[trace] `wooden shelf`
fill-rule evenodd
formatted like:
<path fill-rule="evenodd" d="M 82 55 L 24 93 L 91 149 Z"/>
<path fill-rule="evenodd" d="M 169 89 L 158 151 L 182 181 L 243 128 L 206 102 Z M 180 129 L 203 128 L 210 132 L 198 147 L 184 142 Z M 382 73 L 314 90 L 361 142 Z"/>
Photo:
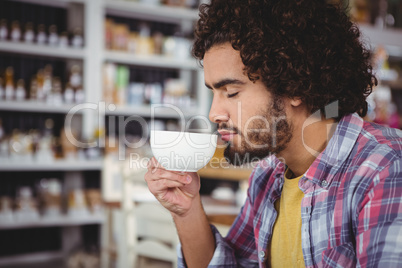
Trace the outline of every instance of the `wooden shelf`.
<path fill-rule="evenodd" d="M 371 48 L 375 48 L 380 45 L 384 46 L 387 51 L 391 57 L 399 58 L 402 59 L 402 30 L 398 29 L 381 29 L 370 25 L 360 24 L 359 27 L 362 32 L 362 39 L 365 44 L 370 44 Z"/>
<path fill-rule="evenodd" d="M 46 113 L 68 113 L 76 104 L 67 105 L 67 104 L 56 105 L 46 104 L 45 102 L 25 101 L 6 101 L 2 100 L 4 101 L 0 101 L 0 110 L 7 111 L 29 112 Z"/>
<path fill-rule="evenodd" d="M 111 0 L 106 0 L 105 3 L 106 13 L 110 15 L 120 16 L 127 17 L 135 17 L 141 19 L 147 19 L 148 21 L 151 16 L 153 21 L 175 22 L 179 22 L 185 20 L 194 21 L 198 19 L 198 10 L 181 7 L 174 7 L 159 5 L 154 5 L 135 2 L 131 1 Z"/>
<path fill-rule="evenodd" d="M 57 217 L 43 217 L 37 220 L 20 222 L 0 222 L 0 230 L 16 229 L 27 228 L 52 227 L 57 226 L 75 226 L 93 224 L 102 224 L 105 219 L 103 215 L 90 215 L 79 217 L 73 217 L 65 215 Z"/>
<path fill-rule="evenodd" d="M 25 163 L 15 162 L 0 162 L 0 171 L 94 171 L 92 170 L 99 171 L 102 169 L 102 161 L 75 161 L 55 160 L 57 161 L 46 163 L 41 163 L 40 161 L 36 162 Z"/>
<path fill-rule="evenodd" d="M 29 44 L 21 42 L 4 41 L 0 41 L 0 52 L 5 52 L 22 54 L 26 55 L 43 56 L 52 57 L 66 59 L 84 59 L 85 55 L 85 50 L 82 48 L 74 48 L 68 47 L 64 48 L 49 46 L 47 45 Z"/>
<path fill-rule="evenodd" d="M 48 6 L 59 7 L 66 8 L 69 4 L 74 3 L 76 3 L 85 4 L 86 0 L 13 0 L 17 2 L 21 2 L 31 4 L 45 5 Z"/>
<path fill-rule="evenodd" d="M 118 115 L 131 116 L 152 117 L 152 107 L 148 105 L 143 106 L 117 106 L 114 111 L 106 110 L 106 115 Z M 153 116 L 159 118 L 181 118 L 182 115 L 187 118 L 192 116 L 199 115 L 198 109 L 194 108 L 193 109 L 187 108 L 180 109 L 182 108 L 176 107 L 182 112 L 180 113 L 172 108 L 164 107 L 155 107 L 154 114 Z"/>
<path fill-rule="evenodd" d="M 64 255 L 63 252 L 57 251 L 45 251 L 47 252 L 42 252 L 26 254 L 15 255 L 15 256 L 0 257 L 0 267 L 8 267 L 14 265 L 26 265 L 23 267 L 32 267 L 33 262 L 34 263 L 46 263 L 51 262 L 56 260 L 60 260 L 65 257 L 65 253 Z"/>
<path fill-rule="evenodd" d="M 181 59 L 159 55 L 139 55 L 131 53 L 118 51 L 105 51 L 104 61 L 109 61 L 122 64 L 143 66 L 160 68 L 183 69 L 198 70 L 201 68 L 197 64 L 196 60 L 191 58 L 187 59 Z"/>

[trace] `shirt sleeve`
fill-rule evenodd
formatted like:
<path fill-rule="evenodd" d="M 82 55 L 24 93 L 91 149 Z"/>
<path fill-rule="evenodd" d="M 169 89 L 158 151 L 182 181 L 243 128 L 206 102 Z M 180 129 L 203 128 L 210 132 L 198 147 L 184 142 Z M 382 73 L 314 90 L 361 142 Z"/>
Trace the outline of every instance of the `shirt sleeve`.
<path fill-rule="evenodd" d="M 402 160 L 398 159 L 389 166 L 376 175 L 373 181 L 372 181 L 360 207 L 358 215 L 356 239 L 356 254 L 359 267 L 401 267 L 402 259 L 402 164 Z"/>
<path fill-rule="evenodd" d="M 226 237 L 222 237 L 218 230 L 212 225 L 211 226 L 216 242 L 216 246 L 214 254 L 208 267 L 212 268 L 219 267 L 242 267 L 251 268 L 259 266 L 258 252 L 256 247 L 258 234 L 259 230 L 254 229 L 254 221 L 257 213 L 256 210 L 260 207 L 259 203 L 254 205 L 256 197 L 260 191 L 256 191 L 256 189 L 260 189 L 261 185 L 256 182 L 261 180 L 266 181 L 266 177 L 270 176 L 268 171 L 272 172 L 274 167 L 278 166 L 279 160 L 272 156 L 261 162 L 253 171 L 249 178 L 249 187 L 247 193 L 247 198 L 239 214 L 236 218 Z M 187 267 L 185 263 L 180 244 L 178 247 L 178 267 Z"/>
<path fill-rule="evenodd" d="M 258 257 L 255 242 L 253 227 L 253 221 L 254 215 L 251 203 L 250 202 L 250 198 L 248 197 L 245 204 L 242 208 L 240 213 L 233 224 L 228 233 L 227 237 L 222 237 L 218 230 L 211 224 L 211 228 L 215 238 L 216 244 L 215 252 L 208 267 L 212 268 L 219 267 L 258 267 Z M 185 263 L 180 244 L 178 247 L 178 267 L 182 268 L 187 267 Z"/>

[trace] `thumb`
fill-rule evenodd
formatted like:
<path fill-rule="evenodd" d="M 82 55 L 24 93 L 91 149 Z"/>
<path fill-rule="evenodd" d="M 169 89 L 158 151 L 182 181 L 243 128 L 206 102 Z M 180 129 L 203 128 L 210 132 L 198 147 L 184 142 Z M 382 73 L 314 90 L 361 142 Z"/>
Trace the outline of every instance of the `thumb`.
<path fill-rule="evenodd" d="M 198 173 L 194 172 L 188 172 L 186 173 L 187 175 L 187 180 L 189 183 L 194 180 L 199 178 L 199 177 Z"/>

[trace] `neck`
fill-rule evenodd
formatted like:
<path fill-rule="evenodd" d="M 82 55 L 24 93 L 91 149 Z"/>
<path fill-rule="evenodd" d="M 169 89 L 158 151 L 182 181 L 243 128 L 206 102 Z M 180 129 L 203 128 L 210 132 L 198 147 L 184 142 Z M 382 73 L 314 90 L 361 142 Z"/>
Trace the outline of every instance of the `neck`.
<path fill-rule="evenodd" d="M 318 156 L 326 147 L 335 130 L 336 125 L 334 119 L 325 119 L 313 117 L 307 117 L 303 118 L 297 118 L 297 120 L 293 120 L 293 136 L 286 149 L 281 152 L 278 156 L 283 159 L 285 163 L 296 177 L 300 176 L 306 172 Z"/>

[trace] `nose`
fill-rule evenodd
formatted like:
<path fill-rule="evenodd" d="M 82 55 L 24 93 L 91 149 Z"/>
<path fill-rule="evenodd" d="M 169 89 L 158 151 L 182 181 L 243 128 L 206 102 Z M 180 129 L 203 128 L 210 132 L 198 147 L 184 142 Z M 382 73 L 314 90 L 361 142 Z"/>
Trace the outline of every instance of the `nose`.
<path fill-rule="evenodd" d="M 225 110 L 224 104 L 224 101 L 219 99 L 219 94 L 215 94 L 213 98 L 213 99 L 211 107 L 209 114 L 209 119 L 211 122 L 218 123 L 228 122 L 230 117 L 228 112 L 226 108 Z"/>

